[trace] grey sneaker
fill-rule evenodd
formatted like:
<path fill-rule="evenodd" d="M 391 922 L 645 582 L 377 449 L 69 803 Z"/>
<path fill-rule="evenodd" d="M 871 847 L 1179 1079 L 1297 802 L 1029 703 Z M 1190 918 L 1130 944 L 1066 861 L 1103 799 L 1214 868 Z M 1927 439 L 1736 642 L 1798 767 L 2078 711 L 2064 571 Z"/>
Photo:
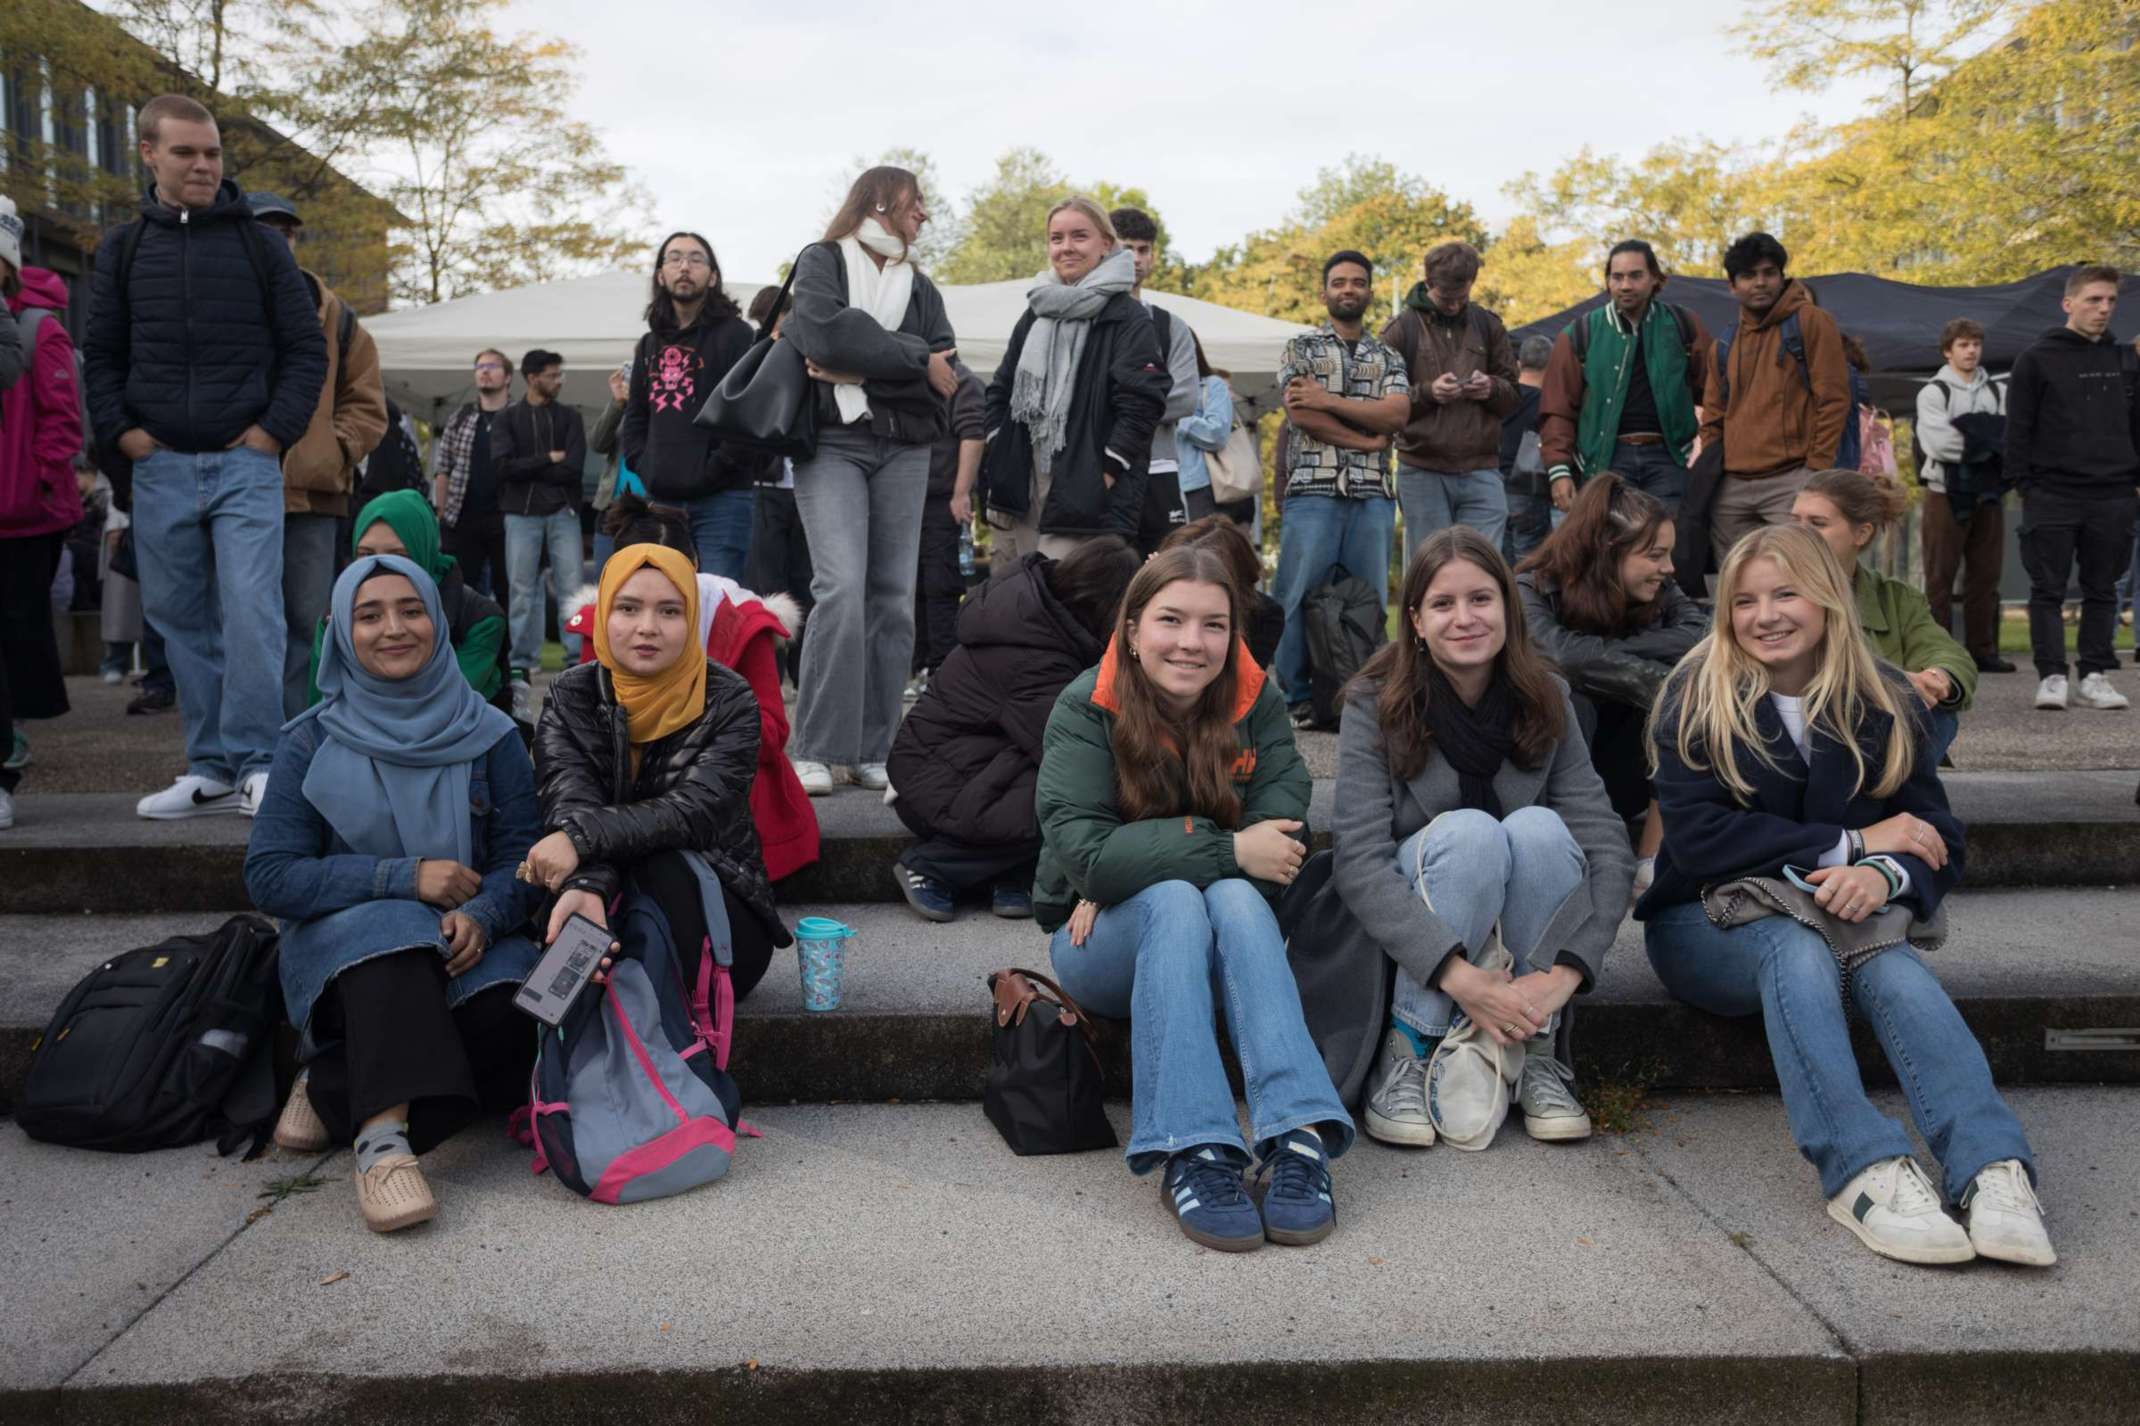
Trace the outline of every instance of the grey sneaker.
<path fill-rule="evenodd" d="M 1462 1016 L 1436 1049 L 1427 1070 L 1429 1116 L 1438 1136 L 1452 1147 L 1470 1152 L 1486 1149 L 1505 1120 L 1525 1058 L 1524 1044 L 1498 1044 L 1480 1025 Z M 1506 970 L 1513 964 L 1510 954 L 1501 942 L 1498 924 L 1478 964 L 1489 970 Z"/>
<path fill-rule="evenodd" d="M 1550 1033 L 1534 1037 L 1527 1045 L 1518 1086 L 1518 1100 L 1523 1111 L 1525 1131 L 1534 1139 L 1545 1142 L 1583 1141 L 1592 1135 L 1592 1122 L 1572 1093 L 1572 1070 L 1554 1056 Z"/>
<path fill-rule="evenodd" d="M 1424 1148 L 1434 1145 L 1436 1134 L 1427 1108 L 1426 1089 L 1427 1062 L 1414 1054 L 1412 1043 L 1401 1030 L 1389 1028 L 1370 1075 L 1364 1125 L 1370 1136 L 1383 1143 Z"/>

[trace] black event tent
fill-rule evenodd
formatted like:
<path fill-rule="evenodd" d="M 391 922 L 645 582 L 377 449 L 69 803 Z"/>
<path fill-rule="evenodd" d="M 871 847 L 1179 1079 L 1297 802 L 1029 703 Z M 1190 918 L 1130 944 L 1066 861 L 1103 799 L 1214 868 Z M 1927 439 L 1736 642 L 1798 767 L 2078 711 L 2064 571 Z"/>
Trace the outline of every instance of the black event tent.
<path fill-rule="evenodd" d="M 1875 403 L 1901 414 L 1913 409 L 1916 389 L 1939 368 L 1938 335 L 1947 320 L 1964 316 L 1974 318 L 1987 329 L 1985 364 L 1996 372 L 2008 369 L 2018 354 L 2044 332 L 2065 322 L 2060 303 L 2069 267 L 2060 267 L 2011 283 L 1979 287 L 1920 286 L 1853 272 L 1804 279 L 1821 307 L 1864 344 L 1873 367 L 1869 378 Z M 1662 295 L 1696 313 L 1713 334 L 1735 321 L 1738 307 L 1724 280 L 1672 276 Z M 1557 336 L 1570 322 L 1606 301 L 1602 292 L 1580 304 L 1510 332 L 1515 343 L 1530 335 Z M 2140 277 L 2127 276 L 2121 284 L 2121 311 L 2112 331 L 2129 336 L 2140 313 Z"/>

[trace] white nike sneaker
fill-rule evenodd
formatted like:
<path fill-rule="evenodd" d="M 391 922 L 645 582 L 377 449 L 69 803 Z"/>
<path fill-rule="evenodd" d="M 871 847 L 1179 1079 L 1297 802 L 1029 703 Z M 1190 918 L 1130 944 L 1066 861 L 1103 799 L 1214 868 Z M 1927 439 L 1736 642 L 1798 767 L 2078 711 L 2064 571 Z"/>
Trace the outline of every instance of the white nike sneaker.
<path fill-rule="evenodd" d="M 166 790 L 143 797 L 137 804 L 137 815 L 148 820 L 177 820 L 199 816 L 237 813 L 243 810 L 238 789 L 199 775 L 188 774 L 180 777 Z"/>
<path fill-rule="evenodd" d="M 887 765 L 881 762 L 860 763 L 854 767 L 854 781 L 860 788 L 871 791 L 885 791 L 889 786 Z"/>
<path fill-rule="evenodd" d="M 248 817 L 257 816 L 267 788 L 269 775 L 266 771 L 257 771 L 242 777 L 238 796 L 239 810 Z"/>
<path fill-rule="evenodd" d="M 2027 1266 L 2051 1266 L 2058 1260 L 2041 1219 L 2041 1207 L 2023 1165 L 2015 1159 L 1992 1163 L 1979 1173 L 1961 1200 L 1967 1216 L 1968 1237 L 1979 1256 Z"/>
<path fill-rule="evenodd" d="M 2082 678 L 2072 698 L 2073 705 L 2083 708 L 2107 711 L 2126 710 L 2130 705 L 2130 699 L 2114 687 L 2103 672 L 2091 672 Z"/>
<path fill-rule="evenodd" d="M 811 797 L 829 796 L 834 790 L 834 778 L 830 767 L 825 763 L 808 760 L 791 759 L 791 763 L 807 795 Z"/>
<path fill-rule="evenodd" d="M 1858 1174 L 1828 1204 L 1829 1216 L 1850 1230 L 1874 1252 L 1898 1261 L 1930 1265 L 1968 1262 L 1977 1255 L 1969 1233 L 1943 1211 L 1939 1195 L 1913 1158 L 1900 1156 L 1878 1162 Z"/>
<path fill-rule="evenodd" d="M 2039 710 L 2064 711 L 2068 706 L 2068 681 L 2064 674 L 2052 674 L 2041 679 L 2035 696 L 2034 707 Z"/>

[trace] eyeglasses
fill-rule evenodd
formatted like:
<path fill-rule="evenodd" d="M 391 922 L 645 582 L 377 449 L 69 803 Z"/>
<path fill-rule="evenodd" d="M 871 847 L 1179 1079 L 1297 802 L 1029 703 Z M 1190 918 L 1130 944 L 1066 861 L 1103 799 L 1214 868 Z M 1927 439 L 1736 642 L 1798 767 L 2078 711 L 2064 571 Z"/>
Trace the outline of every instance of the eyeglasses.
<path fill-rule="evenodd" d="M 478 372 L 502 372 L 508 369 L 504 364 L 493 362 L 478 362 L 473 369 Z"/>
<path fill-rule="evenodd" d="M 697 251 L 675 251 L 663 256 L 662 267 L 709 268 L 713 265 L 704 253 Z"/>

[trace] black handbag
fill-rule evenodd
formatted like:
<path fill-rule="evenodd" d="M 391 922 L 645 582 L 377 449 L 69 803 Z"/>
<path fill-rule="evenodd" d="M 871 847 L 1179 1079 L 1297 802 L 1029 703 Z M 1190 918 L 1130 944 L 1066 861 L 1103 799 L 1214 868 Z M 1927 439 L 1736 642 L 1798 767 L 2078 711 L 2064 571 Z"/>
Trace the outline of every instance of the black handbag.
<path fill-rule="evenodd" d="M 1066 1153 L 1117 1147 L 1118 1140 L 1104 1109 L 1104 1083 L 1090 1020 L 1055 982 L 1030 970 L 1006 969 L 988 976 L 995 1012 L 991 1064 L 983 1097 L 984 1112 L 1013 1152 L 1021 1156 Z"/>
<path fill-rule="evenodd" d="M 715 432 L 724 443 L 734 443 L 801 460 L 813 456 L 816 448 L 816 381 L 807 374 L 805 357 L 793 342 L 778 341 L 771 333 L 779 314 L 784 312 L 800 254 L 781 287 L 767 330 L 721 379 L 694 419 L 695 424 Z"/>

